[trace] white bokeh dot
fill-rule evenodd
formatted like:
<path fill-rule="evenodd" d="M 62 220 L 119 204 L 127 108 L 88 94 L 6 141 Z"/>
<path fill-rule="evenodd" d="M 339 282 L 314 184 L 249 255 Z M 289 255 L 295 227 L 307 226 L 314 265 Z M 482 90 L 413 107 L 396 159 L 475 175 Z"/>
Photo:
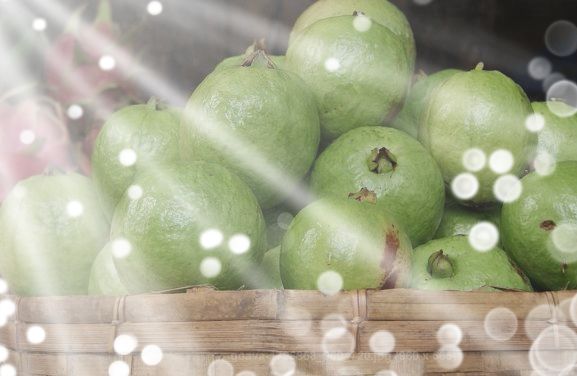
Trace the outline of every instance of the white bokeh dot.
<path fill-rule="evenodd" d="M 552 64 L 547 58 L 540 56 L 532 58 L 528 65 L 528 72 L 531 77 L 536 80 L 542 80 L 546 78 L 550 74 L 552 70 Z"/>
<path fill-rule="evenodd" d="M 280 228 L 284 230 L 287 230 L 294 218 L 294 217 L 291 213 L 287 212 L 283 212 L 278 215 L 277 219 L 277 223 Z"/>
<path fill-rule="evenodd" d="M 228 361 L 224 359 L 217 359 L 210 363 L 207 370 L 207 376 L 234 376 L 234 368 L 232 364 Z"/>
<path fill-rule="evenodd" d="M 368 31 L 371 27 L 372 25 L 372 21 L 370 18 L 363 14 L 358 14 L 358 15 L 354 17 L 353 24 L 354 28 L 358 31 L 360 32 L 364 32 Z"/>
<path fill-rule="evenodd" d="M 123 334 L 116 337 L 113 344 L 114 350 L 117 354 L 122 355 L 128 355 L 135 351 L 138 345 L 138 342 L 135 336 Z"/>
<path fill-rule="evenodd" d="M 28 328 L 26 332 L 26 337 L 28 342 L 32 344 L 39 344 L 45 341 L 46 337 L 46 333 L 44 329 L 42 327 L 35 325 L 33 325 Z"/>
<path fill-rule="evenodd" d="M 542 375 L 571 375 L 567 371 L 574 367 L 577 362 L 577 351 L 566 351 L 569 349 L 573 349 L 577 348 L 577 335 L 572 329 L 564 325 L 555 324 L 545 327 L 533 342 L 529 352 L 529 359 L 533 369 Z"/>
<path fill-rule="evenodd" d="M 132 244 L 127 239 L 123 238 L 118 238 L 112 241 L 112 253 L 115 258 L 120 259 L 127 258 L 125 257 L 129 256 L 132 251 Z"/>
<path fill-rule="evenodd" d="M 116 66 L 116 61 L 113 56 L 107 55 L 103 55 L 99 60 L 99 66 L 101 70 L 105 71 L 109 71 L 113 70 Z"/>
<path fill-rule="evenodd" d="M 507 308 L 503 307 L 498 307 L 493 309 L 485 316 L 484 323 L 484 328 L 487 335 L 491 338 L 497 341 L 507 341 L 513 337 L 517 330 L 518 326 L 518 321 L 514 312 Z"/>
<path fill-rule="evenodd" d="M 545 43 L 549 51 L 555 55 L 562 57 L 568 56 L 577 51 L 577 26 L 572 22 L 565 20 L 558 20 L 549 25 L 545 33 Z"/>
<path fill-rule="evenodd" d="M 9 364 L 4 364 L 0 366 L 0 376 L 15 376 L 17 375 L 17 371 L 15 367 L 13 365 Z"/>
<path fill-rule="evenodd" d="M 496 247 L 499 241 L 499 231 L 497 227 L 492 223 L 487 221 L 483 221 L 476 224 L 470 229 L 468 237 L 469 243 L 474 249 L 480 252 L 486 252 L 491 250 Z"/>
<path fill-rule="evenodd" d="M 565 79 L 565 77 L 562 73 L 558 72 L 553 72 L 545 78 L 542 83 L 542 88 L 545 93 L 547 92 L 552 85 L 564 79 Z"/>
<path fill-rule="evenodd" d="M 119 360 L 111 363 L 108 370 L 108 375 L 111 376 L 129 376 L 130 374 L 130 366 L 124 361 Z"/>
<path fill-rule="evenodd" d="M 33 144 L 36 139 L 36 135 L 34 131 L 27 129 L 23 130 L 22 130 L 19 136 L 19 139 L 21 143 L 25 145 L 29 145 Z"/>
<path fill-rule="evenodd" d="M 560 117 L 571 117 L 577 113 L 577 85 L 573 81 L 562 79 L 551 85 L 547 91 L 547 106 L 551 112 Z M 554 102 L 563 102 L 568 106 L 560 106 Z"/>
<path fill-rule="evenodd" d="M 8 298 L 3 298 L 5 299 L 0 300 L 0 316 L 10 317 L 11 316 L 16 312 L 16 305 L 13 300 L 12 300 Z"/>
<path fill-rule="evenodd" d="M 0 346 L 0 363 L 4 363 L 8 358 L 9 356 L 9 352 L 7 348 L 5 346 L 1 345 Z"/>
<path fill-rule="evenodd" d="M 203 248 L 208 250 L 213 249 L 221 245 L 224 239 L 224 237 L 221 231 L 217 229 L 209 229 L 202 232 L 199 239 L 200 244 Z"/>
<path fill-rule="evenodd" d="M 342 361 L 350 358 L 354 351 L 356 342 L 354 337 L 351 332 L 344 327 L 334 327 L 326 332 L 323 337 L 322 346 L 323 351 L 326 357 L 334 361 Z"/>
<path fill-rule="evenodd" d="M 0 315 L 0 328 L 5 326 L 6 325 L 8 321 L 8 317 L 4 316 L 5 315 Z"/>
<path fill-rule="evenodd" d="M 245 370 L 236 374 L 236 376 L 257 376 L 256 372 Z"/>
<path fill-rule="evenodd" d="M 464 358 L 463 352 L 458 346 L 450 345 L 446 345 L 441 347 L 435 355 L 435 358 L 437 362 L 441 367 L 448 370 L 452 370 L 457 368 L 461 365 Z"/>
<path fill-rule="evenodd" d="M 151 15 L 155 16 L 161 14 L 163 11 L 163 4 L 159 1 L 150 1 L 147 5 L 147 12 Z"/>
<path fill-rule="evenodd" d="M 556 168 L 556 161 L 554 157 L 550 154 L 541 150 L 535 158 L 533 162 L 533 167 L 536 173 L 540 175 L 545 176 L 552 174 Z"/>
<path fill-rule="evenodd" d="M 5 279 L 0 278 L 0 294 L 6 294 L 8 291 L 8 284 Z"/>
<path fill-rule="evenodd" d="M 439 343 L 443 346 L 455 346 L 459 345 L 462 340 L 463 336 L 462 331 L 458 325 L 451 323 L 446 323 L 441 326 L 438 330 L 436 336 Z"/>
<path fill-rule="evenodd" d="M 128 197 L 132 200 L 137 200 L 141 198 L 143 194 L 143 190 L 141 186 L 136 184 L 130 186 L 127 191 Z"/>
<path fill-rule="evenodd" d="M 329 270 L 324 272 L 318 277 L 317 282 L 317 287 L 319 291 L 326 295 L 334 295 L 340 292 L 343 286 L 343 280 L 341 275 L 337 272 Z"/>
<path fill-rule="evenodd" d="M 340 63 L 338 59 L 334 58 L 328 58 L 325 62 L 324 64 L 325 68 L 328 72 L 333 72 L 337 71 L 340 67 Z"/>
<path fill-rule="evenodd" d="M 200 271 L 204 277 L 209 278 L 213 278 L 219 275 L 222 269 L 222 265 L 219 259 L 214 257 L 207 257 L 202 260 L 200 267 Z"/>
<path fill-rule="evenodd" d="M 493 192 L 496 198 L 500 201 L 504 203 L 510 203 L 515 201 L 521 196 L 522 192 L 522 183 L 519 178 L 513 175 L 503 175 L 496 180 L 493 187 Z"/>
<path fill-rule="evenodd" d="M 32 23 L 32 28 L 36 31 L 42 31 L 46 30 L 47 26 L 47 21 L 43 18 L 35 18 Z"/>
<path fill-rule="evenodd" d="M 486 163 L 486 156 L 483 150 L 476 148 L 471 148 L 464 152 L 462 160 L 463 166 L 469 171 L 473 172 L 477 172 L 481 170 L 485 167 Z"/>
<path fill-rule="evenodd" d="M 396 342 L 394 335 L 388 331 L 382 330 L 376 332 L 371 335 L 369 342 L 369 346 L 372 352 L 381 355 L 389 354 L 394 350 Z"/>
<path fill-rule="evenodd" d="M 451 184 L 451 188 L 454 196 L 459 199 L 466 200 L 473 198 L 477 193 L 479 189 L 479 182 L 475 175 L 468 173 L 463 173 L 456 176 L 453 180 Z"/>
<path fill-rule="evenodd" d="M 398 375 L 395 371 L 391 370 L 381 370 L 376 373 L 375 376 L 398 376 Z"/>
<path fill-rule="evenodd" d="M 531 132 L 535 133 L 540 131 L 544 128 L 545 124 L 545 119 L 542 114 L 536 113 L 534 113 L 529 115 L 526 119 L 525 124 L 526 128 Z"/>
<path fill-rule="evenodd" d="M 551 238 L 557 250 L 565 254 L 577 254 L 577 223 L 566 222 L 557 225 L 551 233 Z"/>
<path fill-rule="evenodd" d="M 503 149 L 498 149 L 491 154 L 489 158 L 489 165 L 492 171 L 498 174 L 503 174 L 509 172 L 512 168 L 514 164 L 514 158 L 512 154 L 509 150 Z"/>
<path fill-rule="evenodd" d="M 119 154 L 118 159 L 120 163 L 124 166 L 128 167 L 133 165 L 135 164 L 137 160 L 137 156 L 136 152 L 132 149 L 131 148 L 127 148 L 122 150 Z"/>
<path fill-rule="evenodd" d="M 270 368 L 272 376 L 291 376 L 295 374 L 296 370 L 296 362 L 293 356 L 286 354 L 278 354 L 273 356 L 270 362 Z"/>
<path fill-rule="evenodd" d="M 71 200 L 73 201 L 68 202 L 66 207 L 66 211 L 69 217 L 73 218 L 77 218 L 83 215 L 84 211 L 84 207 L 82 203 L 81 202 L 76 200 Z"/>
<path fill-rule="evenodd" d="M 155 345 L 147 345 L 142 349 L 141 356 L 143 363 L 149 366 L 155 366 L 161 363 L 163 356 L 163 351 L 159 346 Z"/>
<path fill-rule="evenodd" d="M 251 244 L 250 238 L 244 234 L 235 234 L 229 239 L 228 244 L 229 249 L 232 253 L 237 254 L 243 254 L 250 250 Z"/>
<path fill-rule="evenodd" d="M 83 108 L 79 105 L 77 104 L 73 104 L 68 107 L 67 111 L 67 115 L 70 119 L 75 120 L 79 119 L 83 116 L 84 112 Z"/>

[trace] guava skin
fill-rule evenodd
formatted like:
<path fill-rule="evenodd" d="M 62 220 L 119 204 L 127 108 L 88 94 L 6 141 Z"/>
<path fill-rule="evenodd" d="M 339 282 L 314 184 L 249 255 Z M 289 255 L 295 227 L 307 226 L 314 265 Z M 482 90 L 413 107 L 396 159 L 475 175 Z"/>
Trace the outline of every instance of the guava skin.
<path fill-rule="evenodd" d="M 120 279 L 114 263 L 112 249 L 112 243 L 108 243 L 102 251 L 98 255 L 95 260 L 91 270 L 88 291 L 90 295 L 119 296 L 123 296 L 128 294 L 127 290 Z"/>
<path fill-rule="evenodd" d="M 412 74 L 412 63 L 403 52 L 403 46 L 399 39 L 387 28 L 374 22 L 367 31 L 361 32 L 355 29 L 353 23 L 356 16 L 339 16 L 320 20 L 307 28 L 290 44 L 286 54 L 286 67 L 300 76 L 309 86 L 314 93 L 319 105 L 322 137 L 329 140 L 334 139 L 352 129 L 364 126 L 384 125 L 398 110 L 404 99 Z M 333 71 L 327 70 L 327 64 Z"/>
<path fill-rule="evenodd" d="M 435 73 L 431 75 L 419 78 L 411 88 L 407 97 L 403 108 L 393 122 L 391 126 L 405 132 L 414 138 L 418 138 L 419 123 L 432 91 L 446 80 L 461 71 L 456 69 L 446 69 Z"/>
<path fill-rule="evenodd" d="M 283 289 L 282 281 L 280 275 L 280 252 L 281 248 L 280 245 L 265 253 L 261 264 L 259 269 L 262 274 L 262 280 L 257 287 L 260 289 Z"/>
<path fill-rule="evenodd" d="M 125 193 L 116 209 L 112 220 L 111 239 L 125 238 L 132 244 L 132 252 L 126 258 L 114 258 L 114 262 L 121 280 L 131 294 L 165 290 L 194 285 L 209 284 L 223 290 L 240 288 L 249 282 L 251 270 L 260 264 L 266 245 L 264 218 L 257 201 L 250 189 L 238 177 L 219 165 L 199 161 L 176 165 L 167 165 L 160 169 L 146 169 L 136 174 L 135 183 L 143 188 L 142 198 L 133 200 Z M 216 229 L 222 232 L 224 238 L 221 245 L 209 250 L 203 249 L 200 243 L 200 234 L 209 229 Z M 235 234 L 244 234 L 251 240 L 251 247 L 245 254 L 235 254 L 228 249 L 228 239 Z M 207 257 L 215 257 L 222 263 L 221 272 L 215 277 L 209 278 L 200 273 L 200 264 Z"/>
<path fill-rule="evenodd" d="M 393 4 L 386 0 L 318 0 L 311 5 L 300 15 L 295 24 L 290 35 L 289 45 L 296 39 L 298 35 L 308 27 L 318 21 L 322 19 L 339 16 L 352 15 L 355 11 L 363 13 L 374 21 L 386 27 L 390 30 L 400 39 L 408 57 L 413 67 L 416 54 L 415 43 L 412 30 L 408 21 L 403 13 Z"/>
<path fill-rule="evenodd" d="M 471 148 L 481 148 L 488 157 L 497 149 L 505 149 L 512 153 L 515 162 L 509 173 L 520 177 L 528 163 L 535 139 L 525 127 L 526 118 L 533 113 L 529 100 L 521 88 L 509 78 L 497 71 L 485 71 L 481 69 L 475 69 L 467 72 L 457 73 L 445 81 L 433 91 L 419 127 L 419 140 L 431 153 L 441 169 L 445 183 L 449 185 L 457 175 L 466 172 L 462 162 L 463 154 Z M 494 182 L 499 176 L 487 166 L 475 174 L 479 182 L 479 189 L 476 195 L 464 204 L 473 206 L 483 206 L 497 201 L 493 193 Z"/>
<path fill-rule="evenodd" d="M 245 53 L 244 55 L 240 55 L 234 56 L 227 58 L 222 61 L 217 65 L 212 73 L 219 72 L 224 69 L 240 67 L 247 57 Z M 284 69 L 285 65 L 285 56 L 268 55 L 268 56 L 278 69 Z"/>
<path fill-rule="evenodd" d="M 511 261 L 503 250 L 497 247 L 487 252 L 478 252 L 470 246 L 467 236 L 459 235 L 446 238 L 433 240 L 415 249 L 413 255 L 411 288 L 426 290 L 453 290 L 468 291 L 480 289 L 495 290 L 509 289 L 514 290 L 532 291 L 532 287 L 527 279 L 522 273 Z M 452 268 L 452 275 L 444 278 L 434 278 L 427 269 L 429 259 L 434 253 L 441 251 L 449 258 Z"/>
<path fill-rule="evenodd" d="M 252 189 L 264 210 L 281 202 L 285 197 L 273 184 L 274 174 L 282 173 L 285 186 L 296 185 L 309 169 L 315 159 L 320 136 L 318 111 L 314 97 L 303 81 L 293 73 L 261 65 L 262 61 L 251 66 L 226 69 L 209 75 L 197 88 L 189 99 L 181 127 L 181 153 L 186 160 L 205 160 L 221 164 L 240 176 Z"/>
<path fill-rule="evenodd" d="M 87 293 L 91 267 L 94 260 L 108 239 L 109 228 L 107 219 L 100 206 L 98 197 L 90 179 L 75 173 L 51 175 L 38 175 L 19 182 L 4 201 L 0 210 L 0 274 L 7 280 L 12 292 L 22 296 L 51 296 L 78 295 Z M 83 207 L 74 209 L 72 216 L 68 214 L 69 203 L 78 201 Z"/>
<path fill-rule="evenodd" d="M 111 217 L 115 207 L 126 190 L 132 183 L 136 172 L 142 167 L 150 167 L 178 160 L 179 156 L 178 144 L 179 136 L 180 116 L 176 110 L 168 110 L 160 109 L 153 100 L 149 104 L 128 106 L 112 114 L 103 127 L 96 140 L 92 160 L 93 171 L 92 176 L 99 193 L 106 213 Z M 136 162 L 130 166 L 126 166 L 121 163 L 119 158 L 121 151 L 131 148 L 136 154 Z"/>
<path fill-rule="evenodd" d="M 349 193 L 355 192 L 364 187 L 377 193 L 377 206 L 383 211 L 391 215 L 408 234 L 414 247 L 432 239 L 442 218 L 445 199 L 444 183 L 438 167 L 428 152 L 414 139 L 403 132 L 393 128 L 377 127 L 361 127 L 348 132 L 333 142 L 318 158 L 312 170 L 310 182 L 311 188 L 319 197 L 332 196 L 346 198 Z M 371 171 L 367 162 L 373 150 L 386 147 L 397 161 L 394 169 L 378 173 Z"/>
<path fill-rule="evenodd" d="M 493 208 L 485 210 L 475 210 L 466 207 L 455 205 L 446 205 L 442 220 L 433 238 L 438 239 L 459 235 L 468 235 L 471 228 L 480 222 L 487 221 L 491 222 L 499 228 L 500 222 L 500 208 Z"/>
<path fill-rule="evenodd" d="M 537 152 L 545 152 L 552 156 L 557 162 L 568 161 L 570 160 L 577 161 L 577 115 L 573 115 L 568 117 L 561 117 L 552 112 L 549 108 L 546 102 L 533 102 L 532 106 L 535 112 L 543 116 L 545 121 L 545 127 L 538 133 Z M 562 112 L 567 112 L 572 108 L 562 102 L 553 102 L 551 106 L 559 106 Z"/>
<path fill-rule="evenodd" d="M 577 288 L 577 261 L 563 263 L 564 254 L 557 250 L 552 240 L 552 234 L 556 226 L 566 223 L 577 224 L 577 161 L 566 161 L 558 163 L 553 173 L 547 176 L 542 176 L 534 172 L 529 174 L 522 179 L 523 189 L 521 197 L 517 201 L 503 205 L 501 217 L 501 237 L 504 248 L 509 254 L 526 273 L 538 289 L 551 290 L 573 289 Z"/>
<path fill-rule="evenodd" d="M 412 248 L 408 236 L 374 204 L 367 202 L 359 202 L 352 199 L 328 198 L 316 201 L 306 207 L 295 217 L 283 239 L 281 246 L 280 265 L 281 276 L 284 288 L 293 289 L 316 290 L 319 276 L 329 270 L 339 273 L 343 280 L 343 290 L 373 288 L 379 289 L 407 286 L 410 278 L 410 260 Z"/>

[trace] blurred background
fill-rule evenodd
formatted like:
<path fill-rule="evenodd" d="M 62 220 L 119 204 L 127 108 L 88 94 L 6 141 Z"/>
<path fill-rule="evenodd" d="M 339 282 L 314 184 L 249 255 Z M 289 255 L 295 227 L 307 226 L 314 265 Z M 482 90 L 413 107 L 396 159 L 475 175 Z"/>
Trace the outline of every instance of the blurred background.
<path fill-rule="evenodd" d="M 51 167 L 80 169 L 84 173 L 90 174 L 89 159 L 96 134 L 109 113 L 129 103 L 145 102 L 152 96 L 173 105 L 182 105 L 199 82 L 225 57 L 241 54 L 255 40 L 265 38 L 269 51 L 274 54 L 284 54 L 291 28 L 298 16 L 314 0 L 0 0 L 0 163 L 0 201 L 10 182 Z M 564 78 L 575 82 L 577 77 L 577 0 L 391 0 L 404 12 L 413 28 L 417 47 L 417 69 L 428 73 L 447 68 L 471 69 L 481 60 L 487 69 L 497 69 L 511 77 L 523 87 L 532 100 L 543 100 L 549 86 Z M 62 150 L 63 142 L 70 151 L 65 157 L 52 150 Z M 572 101 L 577 103 L 577 85 L 571 86 Z M 37 152 L 40 139 L 45 154 Z M 37 133 L 27 132 L 32 122 Z"/>

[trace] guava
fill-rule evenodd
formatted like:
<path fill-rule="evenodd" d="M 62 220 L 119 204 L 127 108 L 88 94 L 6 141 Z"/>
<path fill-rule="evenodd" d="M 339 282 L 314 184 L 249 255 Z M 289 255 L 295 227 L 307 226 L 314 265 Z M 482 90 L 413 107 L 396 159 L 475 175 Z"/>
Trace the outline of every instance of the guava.
<path fill-rule="evenodd" d="M 230 57 L 225 59 L 218 64 L 214 69 L 213 73 L 221 71 L 221 70 L 233 67 L 234 68 L 239 67 L 249 62 L 254 52 L 260 49 L 265 50 L 264 41 L 260 41 L 253 44 L 246 50 L 244 54 Z M 275 67 L 279 69 L 284 69 L 285 63 L 285 56 L 277 56 L 271 55 L 267 53 L 268 57 Z"/>
<path fill-rule="evenodd" d="M 454 178 L 467 171 L 463 163 L 464 153 L 474 148 L 482 150 L 488 161 L 495 150 L 504 150 L 510 153 L 513 158 L 512 166 L 498 164 L 497 173 L 487 166 L 474 173 L 479 183 L 479 188 L 475 195 L 463 200 L 466 205 L 483 206 L 497 201 L 493 191 L 494 183 L 504 169 L 509 174 L 520 176 L 529 162 L 529 158 L 535 139 L 525 127 L 526 118 L 533 113 L 529 100 L 521 88 L 508 77 L 497 71 L 485 71 L 480 63 L 476 68 L 470 71 L 455 74 L 433 90 L 419 128 L 419 140 L 431 153 L 439 165 L 446 183 L 451 184 Z"/>
<path fill-rule="evenodd" d="M 220 165 L 199 161 L 185 163 L 169 164 L 160 168 L 148 168 L 137 172 L 134 182 L 143 189 L 139 198 L 130 197 L 128 191 L 122 198 L 114 213 L 111 232 L 111 241 L 120 241 L 130 245 L 123 248 L 131 251 L 124 257 L 115 257 L 114 262 L 121 280 L 131 294 L 166 290 L 194 285 L 210 284 L 219 289 L 237 289 L 249 283 L 253 269 L 260 264 L 266 246 L 265 225 L 262 212 L 254 195 L 246 184 L 238 177 Z"/>
<path fill-rule="evenodd" d="M 461 70 L 454 69 L 446 69 L 427 76 L 424 73 L 417 75 L 417 81 L 413 84 L 405 101 L 405 105 L 399 113 L 391 125 L 396 128 L 401 130 L 416 138 L 418 137 L 419 122 L 426 107 L 432 91 L 446 80 Z"/>
<path fill-rule="evenodd" d="M 501 237 L 504 248 L 523 270 L 538 288 L 545 290 L 577 289 L 577 161 L 565 161 L 557 164 L 555 169 L 550 175 L 542 176 L 535 172 L 526 175 L 522 180 L 523 191 L 519 199 L 511 203 L 504 204 L 501 216 Z"/>
<path fill-rule="evenodd" d="M 7 281 L 12 291 L 16 294 L 26 296 L 74 295 L 87 293 L 91 266 L 98 253 L 107 241 L 109 228 L 107 220 L 100 206 L 97 194 L 89 178 L 74 173 L 67 174 L 37 175 L 22 181 L 15 186 L 6 198 L 0 210 L 0 273 Z"/>
<path fill-rule="evenodd" d="M 552 101 L 548 102 L 533 102 L 532 105 L 534 112 L 543 116 L 544 124 L 543 129 L 538 132 L 537 143 L 537 156 L 541 153 L 546 153 L 558 162 L 570 160 L 577 160 L 577 114 L 572 116 L 564 117 L 559 116 L 555 113 L 561 114 L 575 111 L 572 107 L 560 101 Z M 554 108 L 554 113 L 550 108 Z"/>
<path fill-rule="evenodd" d="M 327 18 L 317 21 L 302 31 L 289 46 L 286 55 L 286 67 L 299 75 L 309 86 L 315 95 L 319 106 L 323 139 L 334 139 L 352 129 L 364 126 L 385 125 L 396 115 L 402 104 L 412 75 L 412 61 L 405 55 L 403 42 L 386 27 L 374 22 L 367 31 L 359 31 L 354 27 L 355 19 L 366 16 L 356 15 L 347 15 Z"/>
<path fill-rule="evenodd" d="M 316 161 L 311 174 L 310 184 L 314 193 L 321 197 L 330 195 L 344 198 L 364 187 L 376 193 L 378 207 L 395 218 L 410 238 L 414 246 L 424 243 L 433 237 L 443 214 L 445 195 L 444 183 L 438 167 L 433 159 L 420 143 L 405 133 L 396 129 L 383 127 L 361 127 L 348 132 L 336 140 L 323 151 Z"/>
<path fill-rule="evenodd" d="M 326 198 L 313 202 L 297 214 L 284 237 L 281 245 L 280 270 L 284 288 L 289 289 L 322 290 L 349 290 L 370 288 L 381 289 L 399 287 L 405 287 L 409 281 L 411 252 L 412 248 L 409 238 L 395 221 L 374 204 L 376 200 L 375 194 L 365 189 L 350 198 Z"/>
<path fill-rule="evenodd" d="M 309 26 L 322 19 L 338 16 L 350 15 L 355 12 L 362 13 L 375 22 L 386 27 L 394 33 L 400 40 L 406 52 L 408 59 L 414 64 L 416 52 L 415 47 L 415 43 L 412 30 L 410 25 L 404 14 L 392 3 L 386 0 L 318 0 L 306 9 L 299 17 L 296 22 L 290 35 L 289 44 L 293 42 L 297 37 L 301 33 Z M 357 26 L 362 30 L 364 25 L 358 21 Z"/>
<path fill-rule="evenodd" d="M 500 223 L 500 216 L 501 212 L 499 207 L 486 209 L 487 210 L 473 210 L 473 209 L 457 205 L 446 205 L 444 213 L 440 224 L 434 237 L 436 239 L 444 238 L 459 235 L 468 235 L 471 228 L 480 222 L 489 221 L 499 227 Z"/>
<path fill-rule="evenodd" d="M 181 152 L 186 160 L 205 160 L 221 164 L 240 176 L 253 190 L 263 209 L 277 205 L 308 171 L 315 158 L 320 136 L 319 117 L 315 99 L 303 81 L 293 73 L 277 68 L 264 51 L 258 50 L 241 66 L 222 70 L 209 75 L 196 89 L 188 101 L 182 123 Z"/>
<path fill-rule="evenodd" d="M 260 279 L 260 283 L 256 286 L 260 289 L 283 289 L 282 281 L 280 275 L 280 246 L 279 246 L 267 251 L 264 255 L 262 262 L 259 269 L 258 269 L 261 274 Z"/>
<path fill-rule="evenodd" d="M 106 212 L 110 217 L 115 207 L 126 190 L 132 185 L 136 173 L 141 167 L 154 168 L 164 163 L 177 161 L 179 157 L 179 131 L 180 117 L 176 110 L 166 109 L 158 105 L 155 100 L 151 100 L 148 104 L 128 106 L 112 114 L 101 130 L 96 141 L 92 157 L 93 177 Z"/>
<path fill-rule="evenodd" d="M 487 252 L 479 252 L 470 246 L 467 236 L 462 235 L 433 240 L 415 249 L 413 254 L 411 287 L 426 290 L 455 290 L 468 291 L 480 289 L 489 290 L 515 290 L 532 291 L 531 284 L 521 270 L 516 267 L 511 261 L 503 250 L 497 247 Z"/>
<path fill-rule="evenodd" d="M 113 258 L 113 242 L 107 244 L 103 250 L 98 255 L 95 260 L 91 270 L 88 291 L 92 295 L 119 296 L 123 296 L 128 294 L 128 291 L 121 281 L 115 266 Z"/>

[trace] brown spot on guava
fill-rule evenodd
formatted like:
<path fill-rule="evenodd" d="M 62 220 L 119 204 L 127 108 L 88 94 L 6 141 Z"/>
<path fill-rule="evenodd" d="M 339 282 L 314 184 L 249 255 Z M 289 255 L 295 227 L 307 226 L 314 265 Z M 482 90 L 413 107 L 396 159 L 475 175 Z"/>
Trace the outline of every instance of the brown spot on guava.
<path fill-rule="evenodd" d="M 556 227 L 556 223 L 552 220 L 546 220 L 542 222 L 541 221 L 540 228 L 546 231 L 551 231 Z"/>
<path fill-rule="evenodd" d="M 383 258 L 380 265 L 381 269 L 384 271 L 385 275 L 384 279 L 381 285 L 381 289 L 391 289 L 395 287 L 398 275 L 394 269 L 394 265 L 400 243 L 398 231 L 395 228 L 395 226 L 391 226 L 387 231 L 385 239 L 385 247 L 384 251 Z"/>
<path fill-rule="evenodd" d="M 374 204 L 376 204 L 377 199 L 376 194 L 375 192 L 363 187 L 358 192 L 350 193 L 349 192 L 348 197 L 360 202 L 366 202 L 364 201 Z"/>

